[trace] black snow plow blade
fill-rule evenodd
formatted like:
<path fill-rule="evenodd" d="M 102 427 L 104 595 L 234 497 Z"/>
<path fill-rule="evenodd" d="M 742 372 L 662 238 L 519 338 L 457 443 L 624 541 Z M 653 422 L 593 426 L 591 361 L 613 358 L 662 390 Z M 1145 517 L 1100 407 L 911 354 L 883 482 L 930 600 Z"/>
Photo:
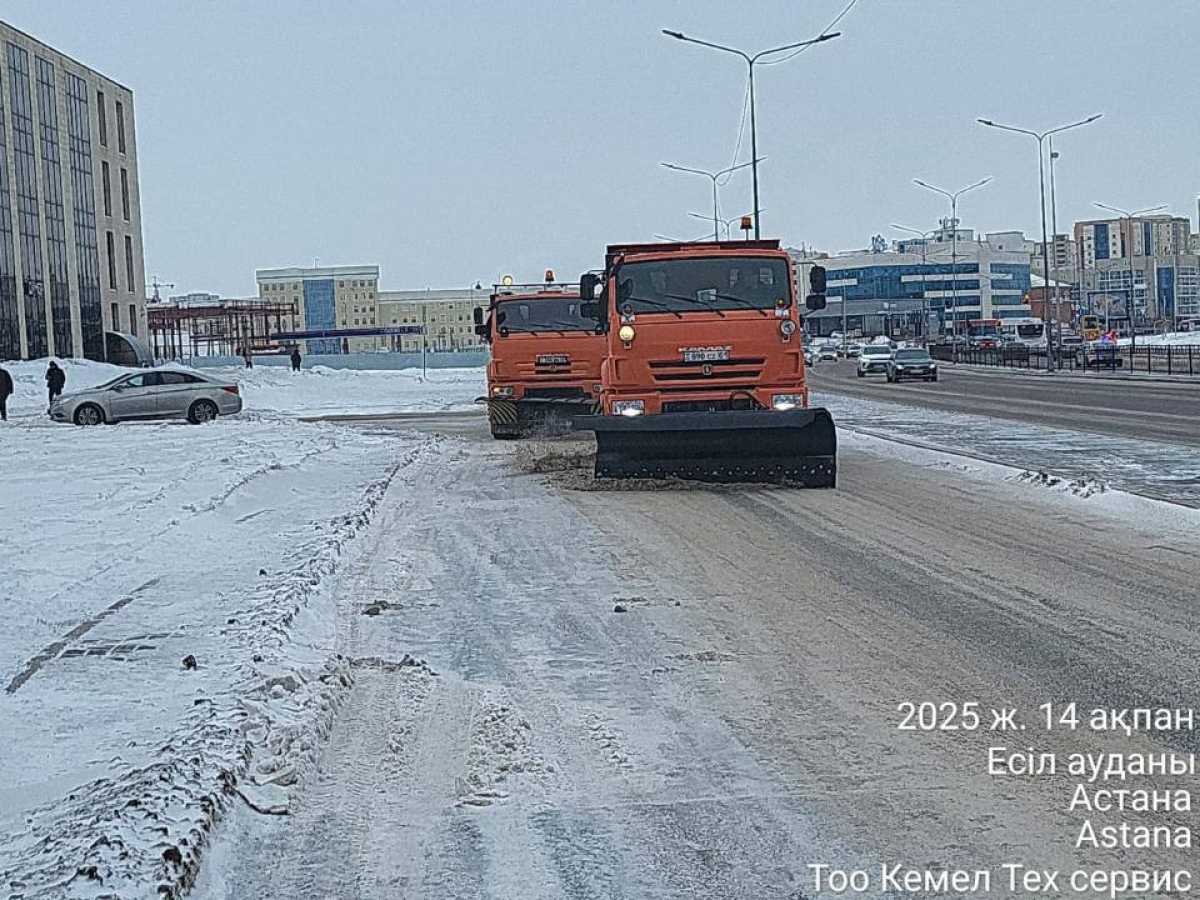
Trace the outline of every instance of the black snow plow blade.
<path fill-rule="evenodd" d="M 781 412 L 761 410 L 678 413 L 636 417 L 590 416 L 575 418 L 576 429 L 595 431 L 597 446 L 595 473 L 596 478 L 673 478 L 720 483 L 758 482 L 773 483 L 797 483 L 812 487 L 834 487 L 836 482 L 836 432 L 830 413 L 822 408 Z"/>

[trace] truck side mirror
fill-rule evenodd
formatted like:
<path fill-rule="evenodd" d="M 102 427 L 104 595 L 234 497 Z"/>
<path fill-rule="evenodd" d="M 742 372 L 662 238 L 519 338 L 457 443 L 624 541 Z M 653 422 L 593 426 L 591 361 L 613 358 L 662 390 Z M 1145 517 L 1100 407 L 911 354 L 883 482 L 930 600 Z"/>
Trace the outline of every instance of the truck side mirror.
<path fill-rule="evenodd" d="M 806 301 L 806 308 L 810 311 L 816 311 L 825 309 L 827 304 L 826 297 L 823 293 L 812 293 L 807 296 Z"/>
<path fill-rule="evenodd" d="M 819 265 L 814 264 L 810 269 L 809 273 L 810 293 L 822 295 L 826 293 L 826 271 L 824 267 Z"/>
<path fill-rule="evenodd" d="M 473 312 L 473 320 L 475 325 L 478 326 L 482 325 L 484 321 L 483 309 L 480 307 L 476 307 Z"/>
<path fill-rule="evenodd" d="M 597 276 L 593 273 L 586 273 L 580 276 L 580 298 L 582 302 L 594 301 L 596 298 L 596 290 L 598 282 Z"/>

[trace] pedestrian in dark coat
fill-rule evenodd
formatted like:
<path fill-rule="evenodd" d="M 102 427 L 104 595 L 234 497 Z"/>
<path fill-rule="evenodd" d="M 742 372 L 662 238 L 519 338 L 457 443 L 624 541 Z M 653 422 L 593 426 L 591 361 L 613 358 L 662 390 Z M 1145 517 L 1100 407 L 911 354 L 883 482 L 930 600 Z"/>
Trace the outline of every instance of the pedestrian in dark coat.
<path fill-rule="evenodd" d="M 0 421 L 7 421 L 7 402 L 8 398 L 14 391 L 14 385 L 10 374 L 4 368 L 0 367 Z"/>
<path fill-rule="evenodd" d="M 52 404 L 56 397 L 61 396 L 65 383 L 66 377 L 65 373 L 54 361 L 50 361 L 45 377 L 46 384 L 48 390 L 49 402 Z"/>
<path fill-rule="evenodd" d="M 293 347 L 290 356 L 292 371 L 300 371 L 301 367 L 301 355 L 298 346 Z"/>

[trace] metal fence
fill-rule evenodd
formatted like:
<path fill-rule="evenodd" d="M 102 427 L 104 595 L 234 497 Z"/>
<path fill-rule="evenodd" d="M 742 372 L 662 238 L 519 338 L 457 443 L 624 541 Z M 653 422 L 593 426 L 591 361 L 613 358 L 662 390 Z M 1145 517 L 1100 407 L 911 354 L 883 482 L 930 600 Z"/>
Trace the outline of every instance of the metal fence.
<path fill-rule="evenodd" d="M 1169 346 L 1114 347 L 1067 347 L 1057 350 L 1053 355 L 1056 368 L 1068 370 L 1200 376 L 1200 346 Z M 929 349 L 934 359 L 978 365 L 1037 370 L 1049 369 L 1051 352 L 1045 348 L 1033 348 L 1014 346 L 995 349 L 973 349 L 948 345 L 932 345 Z"/>

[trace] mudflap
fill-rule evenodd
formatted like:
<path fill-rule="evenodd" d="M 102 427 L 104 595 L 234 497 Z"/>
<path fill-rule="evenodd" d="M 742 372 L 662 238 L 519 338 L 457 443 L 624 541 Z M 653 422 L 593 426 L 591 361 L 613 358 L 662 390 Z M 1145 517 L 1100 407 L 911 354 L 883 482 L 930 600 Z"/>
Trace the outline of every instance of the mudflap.
<path fill-rule="evenodd" d="M 836 483 L 836 430 L 830 413 L 823 408 L 779 412 L 766 410 L 677 413 L 627 418 L 618 416 L 580 416 L 575 419 L 576 429 L 594 431 L 597 444 L 595 472 L 596 478 L 675 478 L 716 483 L 739 483 L 743 482 L 798 484 L 810 487 L 834 487 Z"/>
<path fill-rule="evenodd" d="M 492 436 L 498 439 L 506 439 L 537 436 L 549 436 L 565 434 L 573 430 L 572 422 L 580 413 L 594 409 L 592 399 L 581 400 L 539 399 L 515 400 L 487 399 L 489 424 Z"/>

